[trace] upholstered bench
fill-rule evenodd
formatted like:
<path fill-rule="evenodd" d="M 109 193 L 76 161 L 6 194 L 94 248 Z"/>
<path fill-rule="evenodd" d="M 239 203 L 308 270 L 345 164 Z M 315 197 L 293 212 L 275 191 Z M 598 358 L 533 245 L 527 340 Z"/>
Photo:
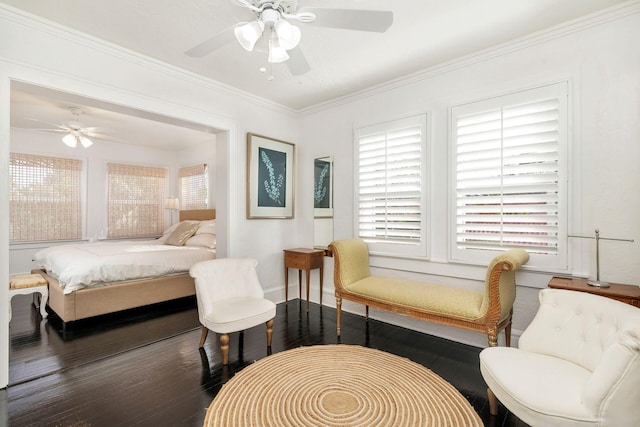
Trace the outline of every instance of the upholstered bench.
<path fill-rule="evenodd" d="M 48 298 L 48 283 L 45 278 L 38 274 L 25 274 L 23 275 L 10 276 L 9 281 L 9 319 L 10 321 L 12 316 L 11 307 L 11 300 L 14 295 L 23 294 L 23 295 L 34 294 L 34 305 L 39 306 L 42 318 L 46 318 L 48 314 L 45 310 Z M 35 293 L 41 293 L 41 299 L 39 303 L 36 302 Z"/>
<path fill-rule="evenodd" d="M 512 309 L 515 298 L 515 271 L 528 261 L 529 257 L 528 253 L 521 249 L 510 249 L 495 257 L 487 268 L 484 290 L 473 290 L 456 287 L 388 277 L 372 276 L 370 272 L 368 248 L 362 239 L 348 239 L 332 242 L 329 247 L 334 257 L 334 277 L 337 312 L 337 334 L 340 335 L 341 310 L 342 299 L 364 304 L 368 318 L 369 306 L 411 317 L 480 332 L 487 334 L 490 346 L 496 346 L 498 333 L 505 329 L 506 345 L 510 347 Z"/>

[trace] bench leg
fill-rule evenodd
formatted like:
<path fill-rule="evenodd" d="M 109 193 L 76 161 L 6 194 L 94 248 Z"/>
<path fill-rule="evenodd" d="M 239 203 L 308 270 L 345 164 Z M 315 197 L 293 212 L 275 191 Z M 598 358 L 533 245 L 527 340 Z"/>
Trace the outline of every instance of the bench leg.
<path fill-rule="evenodd" d="M 341 329 L 341 298 L 337 296 L 336 297 L 336 314 L 337 332 L 337 336 L 340 337 Z"/>
<path fill-rule="evenodd" d="M 490 347 L 494 347 L 498 345 L 497 335 L 497 331 L 495 327 L 490 327 L 492 328 L 488 328 L 487 332 L 488 336 L 488 343 Z"/>
<path fill-rule="evenodd" d="M 47 318 L 48 314 L 46 310 L 46 307 L 48 299 L 48 292 L 43 292 L 42 291 L 40 300 L 39 305 L 40 312 L 43 319 Z"/>

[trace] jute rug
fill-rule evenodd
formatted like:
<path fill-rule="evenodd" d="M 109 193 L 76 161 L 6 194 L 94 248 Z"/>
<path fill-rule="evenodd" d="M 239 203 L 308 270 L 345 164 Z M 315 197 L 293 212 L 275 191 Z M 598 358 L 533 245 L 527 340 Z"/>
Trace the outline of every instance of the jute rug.
<path fill-rule="evenodd" d="M 351 345 L 319 345 L 289 350 L 264 358 L 245 368 L 224 385 L 207 410 L 204 425 L 225 427 L 256 426 L 395 426 L 458 426 L 463 427 L 482 426 L 481 420 L 468 402 L 453 386 L 425 367 L 407 359 L 377 350 Z"/>

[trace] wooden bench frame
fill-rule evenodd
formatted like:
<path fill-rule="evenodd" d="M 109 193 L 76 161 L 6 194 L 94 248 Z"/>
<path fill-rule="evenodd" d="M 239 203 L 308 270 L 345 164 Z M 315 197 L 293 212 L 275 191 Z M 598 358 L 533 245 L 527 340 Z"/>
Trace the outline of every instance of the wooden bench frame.
<path fill-rule="evenodd" d="M 503 272 L 512 271 L 520 267 L 506 260 L 497 262 L 489 273 L 489 300 L 488 309 L 483 317 L 471 320 L 463 317 L 435 312 L 399 304 L 349 292 L 342 283 L 340 273 L 341 265 L 340 252 L 333 242 L 328 246 L 334 257 L 334 275 L 337 318 L 337 335 L 340 336 L 341 315 L 342 299 L 366 305 L 366 319 L 369 317 L 369 307 L 372 307 L 410 317 L 487 334 L 489 346 L 498 346 L 497 337 L 500 331 L 505 330 L 506 346 L 510 346 L 513 309 L 511 307 L 508 314 L 504 319 L 500 319 L 501 315 L 500 292 L 500 280 Z M 394 281 L 390 277 L 388 281 Z M 513 284 L 515 288 L 515 279 Z"/>

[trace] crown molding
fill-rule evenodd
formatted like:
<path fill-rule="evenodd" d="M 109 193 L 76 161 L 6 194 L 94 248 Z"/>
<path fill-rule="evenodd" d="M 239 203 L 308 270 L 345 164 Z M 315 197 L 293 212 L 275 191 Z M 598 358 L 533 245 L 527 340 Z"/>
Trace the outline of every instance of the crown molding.
<path fill-rule="evenodd" d="M 298 111 L 280 104 L 228 85 L 184 69 L 144 55 L 113 43 L 98 38 L 4 4 L 0 3 L 0 19 L 4 19 L 49 35 L 75 43 L 139 66 L 152 70 L 170 77 L 179 79 L 198 86 L 220 91 L 232 96 L 241 98 L 246 101 L 269 110 L 291 115 L 297 115 Z"/>
<path fill-rule="evenodd" d="M 298 110 L 302 115 L 317 113 L 332 108 L 380 94 L 432 78 L 439 75 L 482 62 L 552 40 L 627 17 L 640 12 L 640 1 L 632 0 L 552 27 L 470 54 L 448 61 L 444 62 L 428 68 L 354 93 Z"/>

